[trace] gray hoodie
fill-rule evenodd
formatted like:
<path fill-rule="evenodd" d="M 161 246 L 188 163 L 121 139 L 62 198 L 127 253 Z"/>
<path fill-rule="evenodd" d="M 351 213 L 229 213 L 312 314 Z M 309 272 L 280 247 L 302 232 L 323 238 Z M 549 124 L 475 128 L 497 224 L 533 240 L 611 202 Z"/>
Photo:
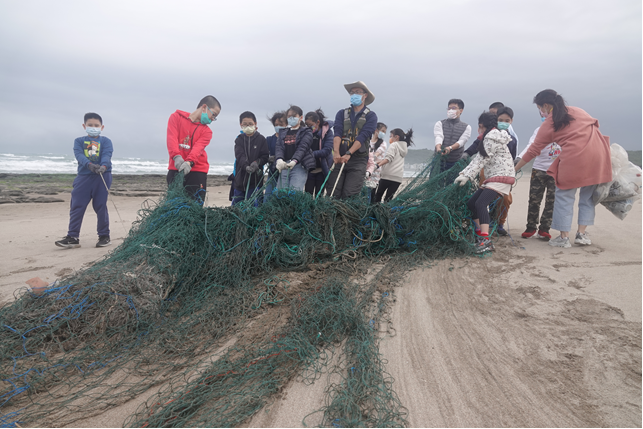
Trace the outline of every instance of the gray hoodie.
<path fill-rule="evenodd" d="M 384 179 L 400 183 L 403 181 L 404 167 L 404 158 L 408 152 L 408 146 L 406 142 L 402 141 L 398 141 L 390 144 L 385 156 L 385 157 L 390 162 L 382 167 L 381 175 L 381 179 Z"/>

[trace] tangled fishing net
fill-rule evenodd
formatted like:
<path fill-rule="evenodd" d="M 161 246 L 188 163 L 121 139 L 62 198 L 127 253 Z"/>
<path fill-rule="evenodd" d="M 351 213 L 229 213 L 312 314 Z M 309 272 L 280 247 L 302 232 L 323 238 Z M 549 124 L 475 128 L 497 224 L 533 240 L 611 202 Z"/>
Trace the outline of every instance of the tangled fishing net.
<path fill-rule="evenodd" d="M 205 208 L 184 194 L 182 187 L 172 186 L 160 202 L 146 205 L 122 245 L 92 266 L 60 280 L 41 296 L 22 289 L 13 301 L 0 310 L 0 426 L 66 426 L 146 394 L 149 398 L 125 423 L 133 427 L 233 426 L 245 423 L 269 402 L 292 379 L 312 383 L 326 373 L 336 374 L 341 381 L 327 386 L 325 406 L 306 417 L 305 424 L 341 427 L 352 426 L 405 426 L 407 412 L 396 395 L 378 349 L 381 336 L 390 330 L 388 319 L 392 290 L 412 264 L 433 259 L 472 254 L 474 239 L 466 202 L 472 191 L 470 185 L 462 187 L 450 185 L 464 163 L 438 175 L 438 156 L 389 203 L 372 205 L 363 197 L 342 201 L 283 189 L 269 201 L 254 208 L 252 199 L 234 206 Z"/>

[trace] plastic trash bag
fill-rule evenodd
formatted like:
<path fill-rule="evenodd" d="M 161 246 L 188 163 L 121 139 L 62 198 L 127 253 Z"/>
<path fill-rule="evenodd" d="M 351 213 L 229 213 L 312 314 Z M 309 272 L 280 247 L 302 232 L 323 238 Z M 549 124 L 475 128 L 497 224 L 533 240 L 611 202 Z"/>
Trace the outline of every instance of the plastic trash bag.
<path fill-rule="evenodd" d="M 642 175 L 641 168 L 629 162 L 627 153 L 619 144 L 611 144 L 612 181 L 598 185 L 593 194 L 593 200 L 595 204 L 601 203 L 612 213 L 620 219 L 623 220 L 632 207 L 634 202 L 641 197 Z"/>

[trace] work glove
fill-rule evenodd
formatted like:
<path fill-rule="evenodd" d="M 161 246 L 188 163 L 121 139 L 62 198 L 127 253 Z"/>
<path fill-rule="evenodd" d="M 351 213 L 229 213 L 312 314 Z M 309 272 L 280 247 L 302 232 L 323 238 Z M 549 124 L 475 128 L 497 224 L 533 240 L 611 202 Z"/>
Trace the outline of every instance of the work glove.
<path fill-rule="evenodd" d="M 274 163 L 275 161 L 275 157 L 276 156 L 273 155 L 269 156 L 268 161 L 270 163 Z"/>
<path fill-rule="evenodd" d="M 246 171 L 248 174 L 252 174 L 256 172 L 259 168 L 259 167 L 256 161 L 255 161 L 250 164 L 250 165 L 246 167 Z"/>
<path fill-rule="evenodd" d="M 100 166 L 98 169 L 97 173 L 100 174 L 102 174 L 106 172 L 107 168 L 106 166 Z"/>
<path fill-rule="evenodd" d="M 178 170 L 179 172 L 183 172 L 185 176 L 186 175 L 190 173 L 192 167 L 189 162 L 183 162 Z"/>
<path fill-rule="evenodd" d="M 463 186 L 470 180 L 467 176 L 463 175 L 460 175 L 455 179 L 454 183 L 457 184 L 461 185 L 459 186 Z"/>
<path fill-rule="evenodd" d="M 288 169 L 292 169 L 293 167 L 297 165 L 297 161 L 296 160 L 292 160 L 286 164 L 286 166 Z"/>
<path fill-rule="evenodd" d="M 369 179 L 371 176 L 371 172 L 367 171 L 365 177 L 367 179 Z"/>
<path fill-rule="evenodd" d="M 520 156 L 519 158 L 518 156 L 514 161 L 514 166 L 516 166 L 521 160 Z"/>
<path fill-rule="evenodd" d="M 470 158 L 470 155 L 468 153 L 464 152 L 462 153 L 464 154 L 462 154 L 460 159 L 462 160 L 462 159 L 466 160 Z"/>
<path fill-rule="evenodd" d="M 287 165 L 285 161 L 282 160 L 284 159 L 278 159 L 276 162 L 276 167 L 279 172 L 280 172 L 284 169 L 287 168 Z"/>
<path fill-rule="evenodd" d="M 177 155 L 173 157 L 173 159 L 175 166 L 176 169 L 179 170 L 182 164 L 185 162 L 181 155 Z"/>
<path fill-rule="evenodd" d="M 98 170 L 100 167 L 99 165 L 91 163 L 88 164 L 88 169 L 93 173 L 98 174 Z"/>

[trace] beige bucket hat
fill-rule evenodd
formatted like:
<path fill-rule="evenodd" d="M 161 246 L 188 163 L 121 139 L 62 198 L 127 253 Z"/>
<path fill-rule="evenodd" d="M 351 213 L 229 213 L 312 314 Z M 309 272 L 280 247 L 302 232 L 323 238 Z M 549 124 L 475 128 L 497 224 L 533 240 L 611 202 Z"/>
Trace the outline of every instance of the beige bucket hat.
<path fill-rule="evenodd" d="M 365 91 L 367 94 L 365 102 L 365 106 L 370 104 L 375 100 L 375 96 L 368 88 L 365 83 L 361 81 L 357 81 L 357 82 L 346 84 L 344 86 L 348 93 L 354 88 L 359 88 Z"/>

